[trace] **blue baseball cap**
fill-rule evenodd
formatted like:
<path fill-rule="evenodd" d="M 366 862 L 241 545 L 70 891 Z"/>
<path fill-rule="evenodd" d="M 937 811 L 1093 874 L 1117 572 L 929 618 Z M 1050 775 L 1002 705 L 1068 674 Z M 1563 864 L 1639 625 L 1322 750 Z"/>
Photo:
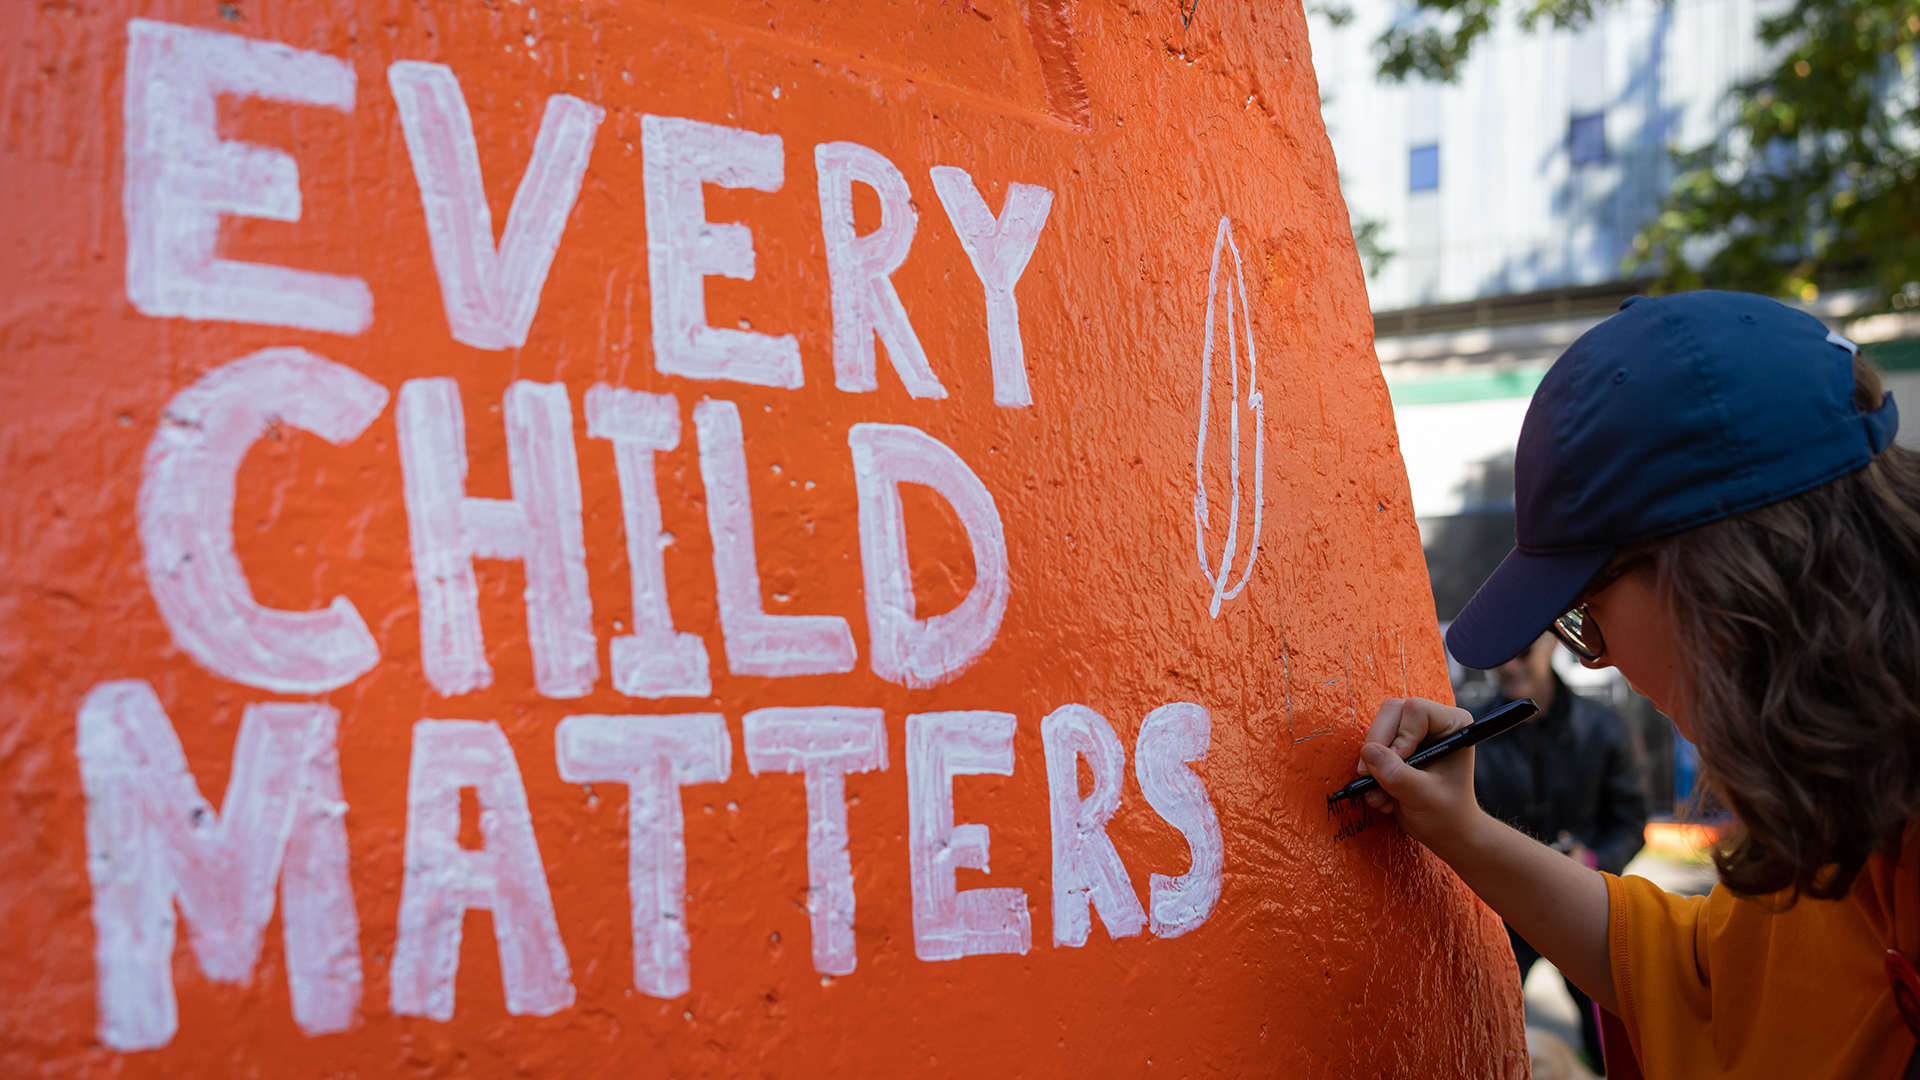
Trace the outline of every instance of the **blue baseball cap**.
<path fill-rule="evenodd" d="M 1515 456 L 1516 546 L 1450 625 L 1445 641 L 1454 658 L 1471 668 L 1491 668 L 1519 654 L 1568 608 L 1616 550 L 1779 501 L 1860 469 L 1894 441 L 1899 416 L 1890 394 L 1876 411 L 1863 413 L 1855 405 L 1852 361 L 1858 347 L 1808 314 L 1762 296 L 1700 290 L 1661 298 L 1634 297 L 1569 347 L 1540 382 L 1525 416 Z"/>

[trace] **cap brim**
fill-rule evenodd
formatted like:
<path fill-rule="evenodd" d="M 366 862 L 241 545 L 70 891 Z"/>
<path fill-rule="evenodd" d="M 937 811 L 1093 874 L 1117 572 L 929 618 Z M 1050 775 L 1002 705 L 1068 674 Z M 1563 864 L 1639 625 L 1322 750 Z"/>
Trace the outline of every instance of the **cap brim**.
<path fill-rule="evenodd" d="M 1562 614 L 1613 554 L 1612 549 L 1564 555 L 1528 555 L 1517 549 L 1509 553 L 1447 629 L 1446 646 L 1454 658 L 1467 667 L 1482 669 L 1496 667 L 1522 652 Z"/>

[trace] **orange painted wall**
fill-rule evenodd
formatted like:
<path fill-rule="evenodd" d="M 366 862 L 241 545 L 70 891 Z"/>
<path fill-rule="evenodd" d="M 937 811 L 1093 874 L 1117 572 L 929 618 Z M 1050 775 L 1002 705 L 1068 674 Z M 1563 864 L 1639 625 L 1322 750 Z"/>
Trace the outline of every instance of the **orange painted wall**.
<path fill-rule="evenodd" d="M 1349 776 L 1365 718 L 1384 695 L 1449 693 L 1415 526 L 1298 4 L 1203 3 L 1187 28 L 1173 0 L 613 3 L 134 3 L 6 4 L 0 179 L 0 566 L 0 1074 L 27 1075 L 1516 1076 L 1525 1072 L 1515 971 L 1499 924 L 1442 865 L 1384 823 L 1342 836 L 1323 795 Z M 101 1041 L 77 715 L 103 682 L 147 681 L 177 733 L 198 789 L 218 808 L 248 703 L 318 699 L 339 710 L 339 770 L 365 989 L 349 1031 L 306 1036 L 293 1023 L 278 913 L 247 984 L 210 981 L 181 933 L 172 962 L 179 1030 L 159 1049 L 119 1053 Z M 298 166 L 298 221 L 228 218 L 218 229 L 222 257 L 364 279 L 372 324 L 357 334 L 150 314 L 130 300 L 125 209 L 130 17 L 286 44 L 351 65 L 351 111 L 229 96 L 218 107 L 220 137 L 284 150 Z M 225 364 L 274 346 L 298 346 L 362 374 L 393 396 L 362 433 L 341 445 L 281 424 L 252 444 L 236 477 L 233 547 L 259 605 L 303 611 L 350 599 L 379 647 L 377 667 L 326 694 L 278 694 L 216 675 L 176 642 L 151 593 L 137 523 L 144 461 L 177 395 Z M 536 692 L 520 562 L 477 564 L 490 688 L 444 697 L 426 682 L 395 408 L 404 382 L 456 379 L 465 414 L 470 496 L 510 497 L 502 399 L 517 380 L 564 385 L 571 409 L 599 676 L 586 696 L 561 701 Z M 404 879 L 410 740 L 420 718 L 497 720 L 517 759 L 576 997 L 552 1016 L 510 1016 L 488 914 L 468 912 L 450 1022 L 393 1014 L 390 979 Z M 940 686 L 907 688 L 873 673 L 849 429 L 868 422 L 913 426 L 955 451 L 990 493 L 1004 527 L 1011 593 L 985 655 Z M 464 90 L 496 231 L 502 228 L 551 95 L 570 94 L 606 110 L 524 346 L 484 350 L 454 341 L 387 69 L 402 59 L 446 64 Z M 1107 830 L 1143 905 L 1150 876 L 1187 873 L 1189 843 L 1149 806 L 1135 777 L 1136 738 L 1149 711 L 1179 701 L 1208 711 L 1212 746 L 1195 763 L 1224 840 L 1220 896 L 1205 922 L 1182 936 L 1113 938 L 1097 916 L 1083 948 L 1054 946 L 1050 817 L 1041 718 L 1077 702 L 1106 717 L 1127 754 L 1120 806 Z M 756 276 L 705 279 L 708 322 L 797 338 L 805 385 L 790 389 L 662 375 L 653 347 L 641 129 L 647 113 L 780 136 L 785 183 L 775 192 L 705 187 L 707 218 L 750 227 Z M 633 989 L 624 789 L 562 780 L 553 735 L 565 716 L 720 712 L 732 743 L 730 779 L 682 788 L 691 992 L 665 1001 Z M 1033 932 L 1026 954 L 918 960 L 912 928 L 907 716 L 941 710 L 995 710 L 1016 716 L 1013 774 L 958 777 L 953 815 L 991 830 L 991 875 L 961 869 L 957 887 L 1022 889 Z M 882 348 L 875 392 L 835 388 L 832 309 L 813 147 L 838 140 L 864 144 L 899 168 L 919 216 L 909 255 L 891 278 L 947 397 L 911 398 Z M 613 688 L 608 642 L 632 629 L 630 570 L 612 444 L 587 436 L 584 395 L 597 383 L 674 396 L 683 431 L 656 462 L 672 623 L 702 638 L 713 667 L 710 699 L 642 700 Z M 741 720 L 751 709 L 804 704 L 884 709 L 889 767 L 845 777 L 858 970 L 823 978 L 810 958 L 806 797 L 800 776 L 747 770 Z M 852 672 L 780 678 L 732 673 L 722 628 L 693 409 L 707 398 L 738 404 L 766 612 L 844 617 L 859 651 Z M 1050 190 L 1052 205 L 1016 292 L 1032 405 L 995 404 L 981 283 L 928 176 L 939 164 L 964 168 L 996 214 L 1013 182 Z M 1262 528 L 1248 586 L 1214 614 L 1195 544 L 1195 467 L 1210 271 L 1223 217 L 1244 266 L 1264 426 L 1246 405 L 1245 313 L 1216 313 L 1205 551 L 1220 565 L 1232 485 L 1230 416 L 1239 413 L 1242 503 L 1233 579 L 1247 563 L 1258 439 Z M 975 556 L 945 501 L 909 486 L 904 505 L 918 617 L 950 609 L 978 583 Z M 855 186 L 858 229 L 878 224 L 878 200 Z"/>

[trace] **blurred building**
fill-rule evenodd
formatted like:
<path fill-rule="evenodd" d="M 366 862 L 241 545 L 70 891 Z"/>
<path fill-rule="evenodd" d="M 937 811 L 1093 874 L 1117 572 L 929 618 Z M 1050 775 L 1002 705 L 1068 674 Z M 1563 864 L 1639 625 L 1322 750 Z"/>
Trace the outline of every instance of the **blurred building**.
<path fill-rule="evenodd" d="M 1531 393 L 1560 351 L 1641 288 L 1622 268 L 1637 231 L 1659 211 L 1673 176 L 1670 150 L 1706 144 L 1728 119 L 1726 91 L 1762 71 L 1767 58 L 1756 37 L 1759 20 L 1780 6 L 1775 0 L 1626 0 L 1575 33 L 1501 26 L 1481 41 L 1455 84 L 1379 82 L 1375 41 L 1408 8 L 1389 0 L 1351 0 L 1351 5 L 1310 5 L 1314 61 L 1349 212 L 1388 256 L 1368 280 L 1378 355 L 1390 388 L 1440 621 L 1450 620 L 1511 547 L 1513 538 L 1513 450 Z M 1920 441 L 1920 314 L 1885 310 L 1875 295 L 1847 293 L 1808 298 L 1804 306 L 1865 346 L 1907 408 L 1902 442 Z M 1644 737 L 1657 775 L 1673 775 L 1666 725 L 1611 672 L 1586 672 L 1562 652 L 1563 676 L 1575 689 L 1620 706 Z M 1488 691 L 1478 674 L 1455 669 L 1457 693 L 1467 702 Z M 1893 305 L 1920 307 L 1920 285 Z"/>

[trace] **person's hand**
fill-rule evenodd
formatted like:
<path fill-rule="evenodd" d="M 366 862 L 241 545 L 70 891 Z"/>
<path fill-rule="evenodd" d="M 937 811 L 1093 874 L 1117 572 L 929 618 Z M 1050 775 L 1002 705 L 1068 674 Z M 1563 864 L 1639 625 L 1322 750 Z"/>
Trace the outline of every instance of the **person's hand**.
<path fill-rule="evenodd" d="M 1473 723 L 1468 711 L 1417 698 L 1384 700 L 1367 733 L 1356 772 L 1374 777 L 1381 787 L 1363 796 L 1370 807 L 1392 814 L 1404 831 L 1430 848 L 1444 849 L 1449 841 L 1463 836 L 1480 812 L 1473 788 L 1473 749 L 1462 750 L 1422 771 L 1407 765 L 1404 760 L 1429 739 L 1447 736 Z"/>

